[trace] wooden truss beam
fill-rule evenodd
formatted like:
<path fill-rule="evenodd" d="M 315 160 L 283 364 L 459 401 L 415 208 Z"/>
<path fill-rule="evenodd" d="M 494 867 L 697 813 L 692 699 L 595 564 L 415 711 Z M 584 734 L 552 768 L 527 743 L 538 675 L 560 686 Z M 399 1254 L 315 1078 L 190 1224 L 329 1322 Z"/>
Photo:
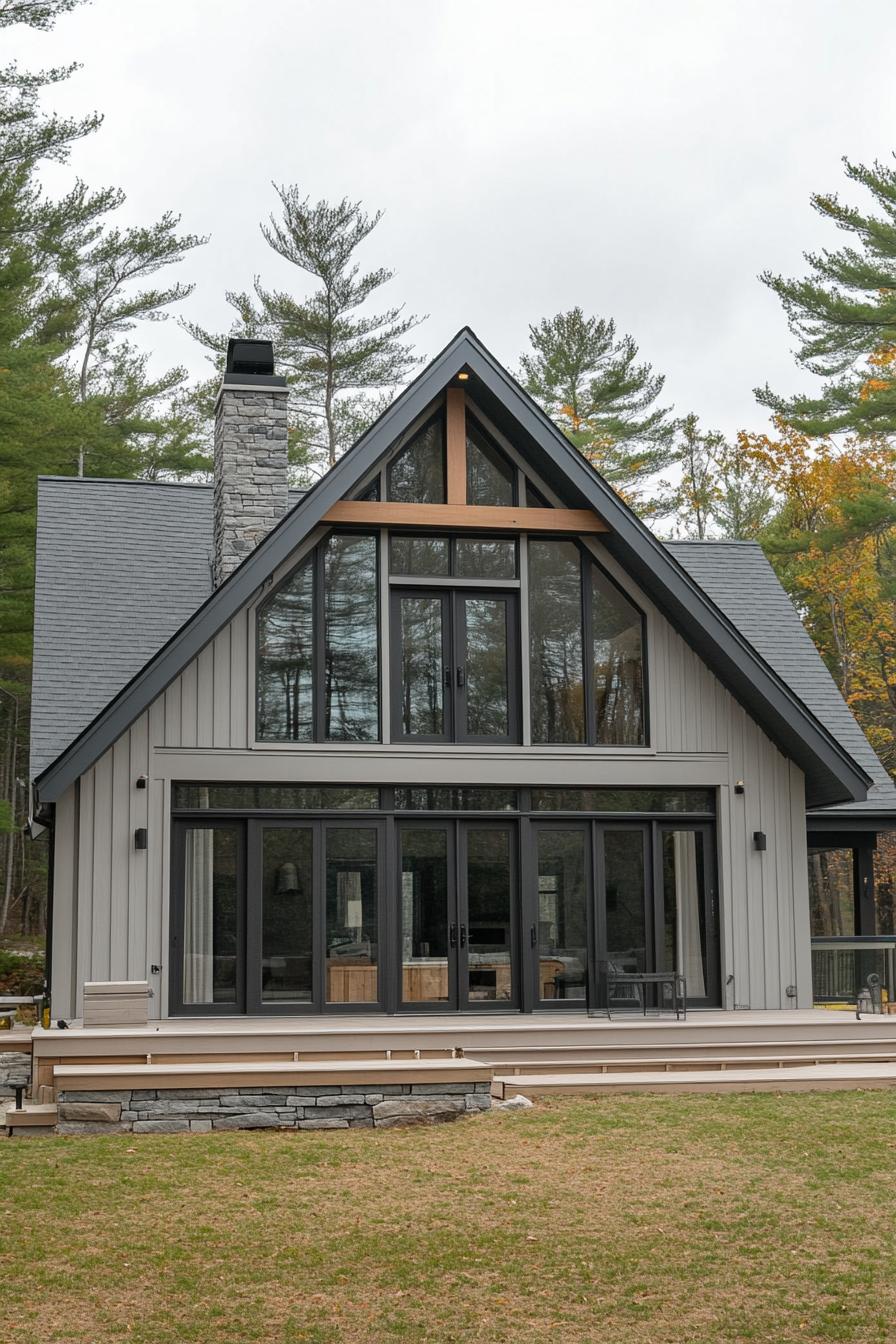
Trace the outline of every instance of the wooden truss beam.
<path fill-rule="evenodd" d="M 608 526 L 590 509 L 575 509 L 486 506 L 459 504 L 424 504 L 372 501 L 341 500 L 332 505 L 322 521 L 326 524 L 358 525 L 382 527 L 403 527 L 427 530 L 436 528 L 470 530 L 594 534 L 608 532 Z"/>

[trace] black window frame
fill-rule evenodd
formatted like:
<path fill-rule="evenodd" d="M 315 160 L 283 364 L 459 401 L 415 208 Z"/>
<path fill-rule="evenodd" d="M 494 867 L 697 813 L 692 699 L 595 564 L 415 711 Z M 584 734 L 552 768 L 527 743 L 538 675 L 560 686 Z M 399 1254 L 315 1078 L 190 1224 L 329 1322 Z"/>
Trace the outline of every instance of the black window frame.
<path fill-rule="evenodd" d="M 296 745 L 318 743 L 357 745 L 381 743 L 383 736 L 383 639 L 381 529 L 366 527 L 332 528 L 254 607 L 254 742 L 266 745 Z M 352 739 L 326 736 L 326 612 L 325 567 L 326 549 L 333 536 L 369 537 L 374 545 L 375 568 L 377 673 L 377 720 L 375 737 Z M 294 738 L 261 736 L 259 722 L 260 709 L 259 675 L 262 658 L 261 648 L 260 621 L 264 611 L 303 565 L 310 565 L 312 574 L 312 734 L 310 738 Z"/>
<path fill-rule="evenodd" d="M 705 880 L 712 945 L 707 968 L 707 998 L 689 998 L 689 1007 L 721 1007 L 722 930 L 718 883 L 719 855 L 718 791 L 712 786 L 713 812 L 532 812 L 530 786 L 517 786 L 518 808 L 497 810 L 449 807 L 402 809 L 396 805 L 396 789 L 418 787 L 416 784 L 368 786 L 377 790 L 377 808 L 285 810 L 271 808 L 172 808 L 169 956 L 169 1016 L 193 1017 L 248 1015 L 249 951 L 254 937 L 260 936 L 260 910 L 251 909 L 251 849 L 265 825 L 311 826 L 315 831 L 315 900 L 320 902 L 313 1001 L 274 1002 L 252 1011 L 263 1017 L 401 1012 L 400 876 L 397 844 L 400 824 L 509 824 L 515 828 L 515 847 L 512 847 L 517 908 L 513 917 L 514 1007 L 498 1002 L 483 1011 L 584 1011 L 584 1000 L 541 1000 L 538 993 L 538 949 L 532 948 L 532 928 L 538 929 L 536 838 L 541 829 L 585 829 L 589 837 L 586 879 L 589 885 L 587 916 L 594 934 L 589 936 L 589 969 L 597 985 L 594 957 L 606 945 L 602 835 L 607 831 L 639 829 L 647 835 L 649 847 L 645 864 L 648 927 L 646 933 L 658 955 L 663 915 L 662 834 L 664 831 L 701 831 Z M 183 1004 L 182 999 L 181 933 L 185 882 L 185 835 L 188 828 L 236 827 L 238 829 L 238 1002 L 210 1005 Z M 378 1001 L 348 1004 L 326 1003 L 326 829 L 376 829 L 378 838 Z M 328 787 L 312 780 L 308 787 Z M 259 922 L 258 936 L 249 924 Z"/>
<path fill-rule="evenodd" d="M 579 574 L 582 641 L 582 681 L 584 697 L 584 739 L 577 742 L 538 742 L 538 746 L 587 747 L 628 751 L 649 749 L 651 740 L 647 621 L 646 613 L 640 605 L 607 570 L 592 553 L 575 538 L 563 533 L 541 532 L 527 535 L 527 562 L 531 546 L 543 542 L 571 542 L 577 548 L 580 558 Z M 597 740 L 597 716 L 594 691 L 593 622 L 593 593 L 590 566 L 596 568 L 604 578 L 637 613 L 640 621 L 642 684 L 642 740 L 638 742 L 618 743 Z M 527 574 L 528 615 L 531 622 L 531 591 Z M 531 688 L 528 706 L 530 737 L 532 733 Z"/>
<path fill-rule="evenodd" d="M 398 744 L 522 745 L 522 685 L 519 587 L 483 586 L 465 587 L 462 581 L 456 585 L 403 585 L 397 581 L 390 585 L 390 663 L 391 742 Z M 461 669 L 465 670 L 466 618 L 462 613 L 465 599 L 503 600 L 506 610 L 506 650 L 508 733 L 503 735 L 471 735 L 466 729 L 466 684 L 460 678 Z M 408 734 L 403 731 L 401 689 L 401 603 L 407 597 L 436 599 L 440 604 L 442 613 L 442 660 L 443 730 L 441 734 Z"/>

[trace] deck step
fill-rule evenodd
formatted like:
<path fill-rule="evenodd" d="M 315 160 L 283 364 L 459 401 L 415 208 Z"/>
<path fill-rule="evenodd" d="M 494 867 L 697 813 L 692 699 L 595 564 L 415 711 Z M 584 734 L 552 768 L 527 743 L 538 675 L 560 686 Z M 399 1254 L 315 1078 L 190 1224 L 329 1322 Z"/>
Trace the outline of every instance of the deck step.
<path fill-rule="evenodd" d="M 492 1066 L 474 1059 L 443 1058 L 439 1059 L 366 1060 L 325 1060 L 318 1062 L 273 1061 L 269 1062 L 162 1064 L 82 1064 L 56 1065 L 53 1070 L 55 1091 L 110 1091 L 131 1089 L 217 1088 L 266 1086 L 361 1085 L 404 1083 L 421 1084 L 490 1082 L 494 1071 Z"/>
<path fill-rule="evenodd" d="M 739 1068 L 721 1071 L 644 1071 L 621 1076 L 617 1073 L 535 1073 L 514 1075 L 496 1074 L 492 1086 L 493 1096 L 504 1100 L 520 1094 L 527 1096 L 584 1094 L 599 1095 L 618 1093 L 648 1092 L 670 1094 L 771 1091 L 769 1092 L 896 1088 L 896 1063 L 850 1063 L 841 1064 L 826 1063 L 779 1068 Z"/>
<path fill-rule="evenodd" d="M 0 1127 L 5 1127 L 8 1133 L 21 1129 L 40 1129 L 53 1130 L 57 1122 L 57 1108 L 55 1104 L 46 1104 L 26 1103 L 20 1111 L 9 1105 L 5 1110 L 0 1105 Z"/>
<path fill-rule="evenodd" d="M 490 1061 L 501 1075 L 510 1075 L 542 1073 L 587 1074 L 687 1071 L 722 1071 L 731 1069 L 782 1068 L 827 1064 L 872 1064 L 896 1063 L 896 1050 L 850 1052 L 840 1049 L 829 1054 L 818 1052 L 794 1054 L 777 1052 L 760 1056 L 733 1054 L 725 1055 L 695 1054 L 691 1057 L 668 1055 L 641 1058 L 577 1059 L 547 1057 L 538 1059 Z"/>

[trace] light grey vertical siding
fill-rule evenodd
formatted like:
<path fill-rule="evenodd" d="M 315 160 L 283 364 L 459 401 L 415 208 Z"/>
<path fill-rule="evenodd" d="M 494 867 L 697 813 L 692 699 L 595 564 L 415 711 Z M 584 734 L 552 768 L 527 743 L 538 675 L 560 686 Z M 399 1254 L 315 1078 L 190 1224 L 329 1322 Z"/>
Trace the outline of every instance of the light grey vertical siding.
<path fill-rule="evenodd" d="M 261 779 L 283 766 L 284 750 L 254 750 L 250 683 L 254 661 L 254 618 L 244 610 L 226 627 L 80 781 L 80 804 L 67 794 L 57 809 L 57 886 L 54 919 L 58 949 L 67 945 L 76 930 L 76 958 L 71 970 L 57 957 L 58 994 L 80 1014 L 80 988 L 87 979 L 150 979 L 155 991 L 150 1012 L 163 1016 L 167 1010 L 167 925 L 169 898 L 169 782 L 164 753 L 172 748 L 193 753 L 180 777 L 200 779 L 209 774 L 210 752 L 227 752 L 238 778 Z M 679 784 L 719 784 L 718 846 L 724 1004 L 763 1008 L 795 1006 L 784 991 L 796 984 L 801 1005 L 812 1001 L 808 940 L 808 889 L 802 774 L 781 753 L 666 620 L 623 575 L 610 557 L 602 557 L 607 568 L 644 608 L 647 616 L 651 751 L 577 754 L 593 764 L 593 782 L 612 782 L 614 770 L 625 769 L 627 782 L 656 783 L 659 759 Z M 452 782 L 451 748 L 416 754 L 413 768 L 432 783 Z M 542 783 L 539 749 L 521 747 L 507 783 Z M 346 769 L 375 780 L 388 769 L 380 750 L 357 753 Z M 300 751 L 288 755 L 291 777 L 299 780 L 310 767 Z M 132 837 L 138 826 L 148 827 L 149 849 L 136 852 Z M 754 849 L 753 832 L 761 830 L 767 834 L 767 851 Z M 141 774 L 149 778 L 146 790 L 135 787 Z M 149 974 L 152 963 L 164 967 L 160 977 Z M 736 795 L 733 785 L 742 778 L 746 792 Z"/>
<path fill-rule="evenodd" d="M 79 784 L 70 787 L 57 802 L 55 810 L 55 825 L 52 833 L 54 872 L 54 892 L 52 937 L 53 949 L 52 1013 L 54 1017 L 70 1018 L 75 1015 L 75 986 L 78 956 L 77 936 L 78 928 L 77 884 L 78 864 L 78 804 Z"/>

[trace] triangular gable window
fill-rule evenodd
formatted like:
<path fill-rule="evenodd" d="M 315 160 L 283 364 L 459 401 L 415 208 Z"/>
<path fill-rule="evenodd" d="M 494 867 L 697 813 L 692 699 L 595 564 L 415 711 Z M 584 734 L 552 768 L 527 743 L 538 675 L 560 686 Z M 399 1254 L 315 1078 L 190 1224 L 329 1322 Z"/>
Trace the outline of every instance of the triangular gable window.
<path fill-rule="evenodd" d="M 515 472 L 502 453 L 467 419 L 466 446 L 467 503 L 471 505 L 500 506 L 511 507 L 515 502 Z"/>
<path fill-rule="evenodd" d="M 446 502 L 445 445 L 442 418 L 439 416 L 428 424 L 390 463 L 387 470 L 387 498 L 394 502 L 424 504 L 441 504 Z"/>

